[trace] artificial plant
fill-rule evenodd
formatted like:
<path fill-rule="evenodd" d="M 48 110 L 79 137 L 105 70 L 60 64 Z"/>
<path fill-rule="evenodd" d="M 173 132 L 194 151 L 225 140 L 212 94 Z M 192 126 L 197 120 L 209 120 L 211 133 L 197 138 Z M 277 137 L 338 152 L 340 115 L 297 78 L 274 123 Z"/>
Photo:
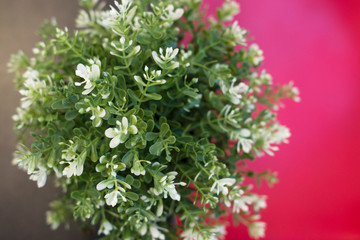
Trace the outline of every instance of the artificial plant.
<path fill-rule="evenodd" d="M 67 224 L 72 218 L 96 229 L 103 239 L 216 239 L 224 234 L 224 222 L 218 219 L 231 213 L 235 220 L 247 226 L 252 237 L 257 238 L 264 236 L 265 223 L 259 220 L 260 210 L 266 207 L 265 197 L 254 193 L 251 184 L 243 182 L 249 178 L 264 179 L 271 183 L 276 182 L 276 176 L 269 171 L 257 173 L 247 167 L 247 163 L 266 153 L 272 156 L 279 143 L 286 142 L 290 134 L 289 130 L 278 122 L 276 111 L 282 98 L 298 99 L 298 90 L 291 85 L 273 85 L 271 76 L 261 68 L 263 53 L 256 44 L 248 44 L 247 33 L 233 18 L 239 11 L 239 4 L 227 0 L 217 11 L 217 19 L 206 19 L 199 0 L 122 0 L 107 8 L 104 3 L 93 0 L 80 0 L 82 8 L 76 21 L 77 30 L 60 29 L 54 21 L 47 22 L 41 29 L 42 40 L 33 50 L 34 56 L 28 58 L 22 51 L 13 56 L 9 65 L 16 74 L 15 82 L 22 96 L 21 103 L 14 118 L 19 145 L 14 162 L 26 171 L 39 187 L 43 187 L 49 176 L 55 176 L 55 184 L 62 189 L 62 194 L 52 203 L 46 219 L 53 229 L 63 223 Z"/>

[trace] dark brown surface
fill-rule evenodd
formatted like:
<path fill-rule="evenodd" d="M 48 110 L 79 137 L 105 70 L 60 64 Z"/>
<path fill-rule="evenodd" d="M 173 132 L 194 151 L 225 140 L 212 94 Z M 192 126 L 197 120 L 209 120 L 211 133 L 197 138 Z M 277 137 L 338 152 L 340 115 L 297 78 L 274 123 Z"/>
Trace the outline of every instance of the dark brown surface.
<path fill-rule="evenodd" d="M 56 198 L 57 191 L 50 182 L 44 188 L 38 189 L 35 182 L 29 180 L 27 174 L 11 164 L 12 154 L 15 148 L 15 136 L 12 129 L 13 123 L 11 116 L 15 113 L 15 109 L 19 104 L 19 95 L 15 90 L 12 79 L 13 75 L 7 73 L 7 69 L 6 65 L 9 59 L 10 53 L 16 53 L 20 48 L 29 55 L 36 42 L 40 40 L 36 33 L 38 28 L 44 20 L 55 16 L 60 26 L 69 26 L 71 29 L 74 25 L 74 20 L 78 9 L 76 0 L 18 0 L 12 1 L 0 0 L 0 104 L 0 149 L 1 153 L 0 164 L 0 240 L 24 240 L 75 239 L 79 240 L 88 238 L 84 237 L 80 231 L 76 226 L 72 226 L 67 232 L 62 225 L 57 231 L 52 231 L 46 224 L 45 213 L 49 208 L 48 204 L 51 200 Z"/>

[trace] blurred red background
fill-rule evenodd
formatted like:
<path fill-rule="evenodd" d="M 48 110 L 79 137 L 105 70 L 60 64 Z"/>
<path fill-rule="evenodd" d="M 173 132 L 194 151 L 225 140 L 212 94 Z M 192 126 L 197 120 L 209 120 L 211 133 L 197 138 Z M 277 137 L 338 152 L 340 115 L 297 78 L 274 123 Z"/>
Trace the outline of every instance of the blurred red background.
<path fill-rule="evenodd" d="M 263 213 L 262 219 L 267 222 L 266 239 L 282 240 L 313 239 L 360 239 L 360 160 L 359 154 L 360 116 L 360 103 L 359 99 L 360 87 L 360 0 L 240 0 L 241 12 L 237 18 L 239 25 L 249 30 L 252 38 L 264 50 L 265 60 L 263 65 L 272 75 L 275 83 L 285 83 L 292 79 L 300 89 L 302 101 L 298 103 L 287 101 L 285 109 L 279 109 L 279 120 L 291 129 L 292 135 L 289 145 L 283 144 L 274 157 L 265 157 L 257 159 L 251 166 L 257 169 L 270 169 L 278 171 L 280 182 L 270 189 L 264 185 L 258 192 L 268 194 L 268 207 Z M 229 226 L 227 240 L 250 239 L 244 226 Z M 220 6 L 223 1 L 209 0 L 205 2 L 210 6 L 209 14 L 215 16 L 215 7 Z"/>
<path fill-rule="evenodd" d="M 253 40 L 264 50 L 265 58 L 264 66 L 272 75 L 275 83 L 286 83 L 292 79 L 299 88 L 302 100 L 300 103 L 286 102 L 286 108 L 279 111 L 279 120 L 291 129 L 292 135 L 289 144 L 282 145 L 274 157 L 265 157 L 257 159 L 251 166 L 260 170 L 271 168 L 279 173 L 279 183 L 270 189 L 264 185 L 258 192 L 268 195 L 268 208 L 263 212 L 262 219 L 267 222 L 266 240 L 353 240 L 360 239 L 360 158 L 358 153 L 360 130 L 360 103 L 359 99 L 360 87 L 360 8 L 360 0 L 238 0 L 241 5 L 241 13 L 237 19 L 241 27 L 248 29 Z M 72 24 L 77 12 L 76 1 L 72 0 L 63 1 L 27 0 L 10 1 L 0 0 L 7 7 L 0 8 L 0 40 L 1 54 L 0 75 L 6 80 L 1 81 L 0 96 L 2 100 L 0 116 L 4 138 L 0 139 L 2 158 L 0 162 L 1 177 L 0 192 L 7 193 L 0 196 L 0 224 L 0 239 L 81 239 L 81 232 L 74 228 L 69 232 L 63 229 L 53 232 L 45 224 L 44 213 L 48 208 L 48 202 L 55 197 L 55 191 L 48 185 L 45 191 L 37 189 L 35 184 L 22 172 L 10 165 L 11 153 L 15 144 L 15 139 L 10 127 L 12 123 L 11 117 L 19 99 L 10 89 L 14 87 L 4 67 L 9 55 L 20 47 L 29 50 L 36 40 L 33 34 L 44 18 L 57 17 L 62 26 Z M 229 226 L 226 240 L 243 240 L 250 239 L 244 226 Z M 224 0 L 204 0 L 205 4 L 210 6 L 209 13 L 214 16 L 216 7 L 221 5 Z"/>

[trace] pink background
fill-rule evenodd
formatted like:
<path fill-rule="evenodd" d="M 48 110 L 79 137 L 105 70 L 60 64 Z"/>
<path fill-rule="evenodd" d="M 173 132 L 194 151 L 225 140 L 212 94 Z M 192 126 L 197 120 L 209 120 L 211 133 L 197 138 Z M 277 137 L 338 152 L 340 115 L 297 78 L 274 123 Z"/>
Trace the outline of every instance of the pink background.
<path fill-rule="evenodd" d="M 358 95 L 360 88 L 360 60 L 360 0 L 240 0 L 242 11 L 238 18 L 240 25 L 248 29 L 250 34 L 264 51 L 265 57 L 264 67 L 272 74 L 276 83 L 285 83 L 293 79 L 301 92 L 302 102 L 297 104 L 288 101 L 285 109 L 280 110 L 279 115 L 280 121 L 290 127 L 293 135 L 288 145 L 283 145 L 275 157 L 260 158 L 252 165 L 258 169 L 266 169 L 270 168 L 279 172 L 280 182 L 271 189 L 264 187 L 258 191 L 268 195 L 268 207 L 263 214 L 263 220 L 268 223 L 267 240 L 351 240 L 360 239 L 360 159 L 358 151 L 360 143 L 360 103 Z M 56 231 L 51 231 L 45 222 L 45 213 L 51 200 L 56 198 L 56 190 L 49 184 L 43 189 L 38 189 L 25 173 L 12 166 L 10 162 L 15 143 L 11 117 L 19 103 L 19 97 L 14 90 L 12 78 L 6 71 L 6 64 L 10 54 L 22 47 L 28 54 L 38 38 L 35 33 L 44 19 L 56 16 L 60 26 L 72 26 L 78 9 L 76 0 L 18 0 L 14 1 L 0 0 L 0 91 L 0 130 L 1 134 L 0 143 L 1 156 L 0 167 L 0 239 L 22 240 L 27 239 L 77 239 L 87 239 L 77 227 L 73 226 L 69 232 L 62 227 Z M 248 240 L 248 234 L 243 226 L 234 227 L 230 226 L 226 240 Z M 213 15 L 215 7 L 220 5 L 224 0 L 204 0 Z"/>
<path fill-rule="evenodd" d="M 288 145 L 283 144 L 275 156 L 259 158 L 252 166 L 258 169 L 273 169 L 279 172 L 279 183 L 270 189 L 264 185 L 259 191 L 268 195 L 268 207 L 263 213 L 263 220 L 267 222 L 266 239 L 286 240 L 321 239 L 360 239 L 360 159 L 358 150 L 360 149 L 360 126 L 359 122 L 360 112 L 359 92 L 360 88 L 360 50 L 360 0 L 240 0 L 241 12 L 237 19 L 240 25 L 248 29 L 255 42 L 264 50 L 265 58 L 264 67 L 272 74 L 275 83 L 285 83 L 292 79 L 300 89 L 302 101 L 297 104 L 287 100 L 285 109 L 280 110 L 279 115 L 280 121 L 291 128 L 292 136 Z M 229 226 L 226 239 L 248 239 L 248 234 L 243 226 Z M 210 14 L 214 15 L 214 8 L 224 1 L 209 0 L 205 2 L 210 5 Z"/>

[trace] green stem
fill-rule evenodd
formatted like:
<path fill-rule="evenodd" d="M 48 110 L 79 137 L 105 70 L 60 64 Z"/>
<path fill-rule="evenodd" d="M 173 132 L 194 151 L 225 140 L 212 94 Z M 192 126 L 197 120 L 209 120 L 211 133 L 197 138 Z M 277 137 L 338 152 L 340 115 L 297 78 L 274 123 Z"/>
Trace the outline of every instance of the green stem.
<path fill-rule="evenodd" d="M 145 96 L 145 94 L 147 90 L 150 85 L 150 83 L 151 82 L 147 81 L 147 84 L 144 90 L 141 94 L 141 96 L 139 100 L 138 107 L 139 108 L 140 108 L 142 101 Z"/>
<path fill-rule="evenodd" d="M 73 47 L 67 40 L 65 42 L 66 44 L 69 48 L 71 50 L 79 57 L 84 61 L 86 62 L 89 61 L 85 58 L 84 58 L 82 54 L 75 49 Z"/>

